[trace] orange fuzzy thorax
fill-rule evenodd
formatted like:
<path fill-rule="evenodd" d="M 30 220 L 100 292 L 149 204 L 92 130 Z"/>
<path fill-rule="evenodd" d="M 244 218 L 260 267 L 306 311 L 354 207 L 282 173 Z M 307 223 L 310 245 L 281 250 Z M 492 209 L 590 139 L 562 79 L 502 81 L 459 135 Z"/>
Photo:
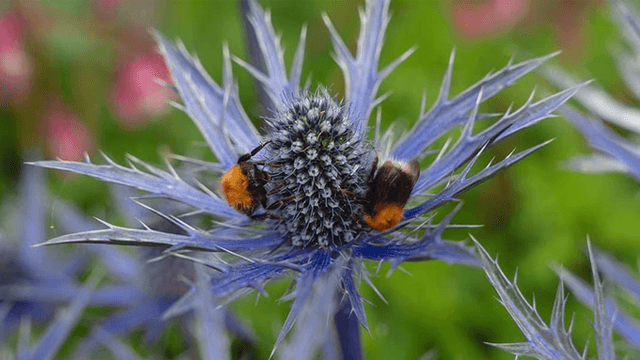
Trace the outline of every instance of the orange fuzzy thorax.
<path fill-rule="evenodd" d="M 382 231 L 390 229 L 397 225 L 402 218 L 403 210 L 403 206 L 395 203 L 385 203 L 374 206 L 373 216 L 369 215 L 365 215 L 364 218 L 365 222 L 372 228 L 378 231 Z"/>
<path fill-rule="evenodd" d="M 221 180 L 222 188 L 225 198 L 229 205 L 233 207 L 238 211 L 244 211 L 251 208 L 253 201 L 247 189 L 249 182 L 248 177 L 242 173 L 239 165 L 235 165 L 226 173 L 225 173 Z"/>

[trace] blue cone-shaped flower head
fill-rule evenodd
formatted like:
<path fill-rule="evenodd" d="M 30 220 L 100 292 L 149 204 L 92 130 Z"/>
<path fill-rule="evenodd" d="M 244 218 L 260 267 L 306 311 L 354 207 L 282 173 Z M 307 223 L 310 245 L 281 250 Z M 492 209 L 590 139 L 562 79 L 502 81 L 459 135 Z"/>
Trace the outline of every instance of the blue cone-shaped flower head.
<path fill-rule="evenodd" d="M 289 109 L 266 121 L 271 130 L 266 137 L 272 150 L 267 161 L 272 168 L 270 188 L 277 188 L 278 199 L 285 199 L 276 213 L 283 218 L 276 227 L 280 235 L 296 247 L 333 247 L 352 242 L 365 230 L 356 220 L 362 208 L 356 201 L 358 197 L 363 197 L 372 158 L 370 148 L 359 133 L 354 130 L 346 108 L 337 103 L 326 90 L 311 94 L 307 94 L 291 102 Z"/>
<path fill-rule="evenodd" d="M 355 279 L 363 279 L 371 285 L 363 260 L 390 262 L 393 269 L 402 262 L 439 259 L 452 263 L 480 265 L 474 251 L 463 243 L 443 240 L 442 236 L 455 212 L 450 213 L 438 224 L 432 224 L 429 214 L 444 204 L 458 200 L 458 196 L 530 154 L 543 144 L 512 155 L 473 174 L 470 170 L 483 150 L 549 116 L 578 90 L 574 87 L 535 102 L 532 97 L 516 111 L 508 110 L 483 131 L 474 131 L 475 121 L 496 116 L 478 112 L 479 105 L 546 61 L 550 55 L 517 64 L 510 63 L 452 98 L 449 94 L 454 55 L 450 59 L 438 97 L 430 111 L 421 111 L 412 130 L 395 142 L 391 131 L 379 136 L 380 112 L 377 118 L 375 139 L 367 139 L 372 111 L 386 97 L 376 94 L 381 82 L 415 50 L 411 49 L 383 68 L 378 66 L 388 20 L 389 0 L 366 0 L 355 57 L 348 49 L 327 16 L 323 16 L 335 50 L 334 58 L 345 76 L 345 99 L 341 103 L 324 88 L 312 92 L 300 86 L 306 31 L 304 27 L 288 73 L 285 68 L 283 51 L 268 14 L 255 1 L 248 1 L 248 18 L 265 65 L 261 69 L 234 57 L 263 87 L 269 107 L 263 134 L 255 128 L 240 104 L 227 47 L 223 47 L 224 64 L 222 85 L 212 80 L 197 59 L 190 55 L 181 43 L 175 45 L 158 33 L 154 34 L 165 57 L 182 104 L 177 106 L 192 118 L 218 161 L 213 163 L 183 158 L 185 167 L 162 170 L 130 156 L 130 166 L 120 166 L 105 156 L 106 164 L 57 161 L 38 162 L 40 166 L 68 170 L 136 188 L 153 197 L 171 199 L 192 207 L 192 213 L 213 216 L 213 226 L 204 228 L 189 217 L 177 217 L 149 208 L 180 228 L 180 233 L 170 233 L 149 229 L 130 229 L 107 224 L 104 230 L 71 234 L 52 239 L 44 244 L 87 242 L 165 247 L 164 254 L 193 259 L 217 271 L 208 283 L 214 298 L 234 299 L 253 289 L 264 292 L 263 285 L 270 280 L 290 276 L 295 284 L 284 299 L 293 299 L 292 309 L 276 341 L 280 343 L 300 314 L 316 303 L 316 294 L 331 294 L 324 300 L 337 303 L 318 308 L 318 317 L 309 317 L 308 324 L 299 324 L 302 333 L 312 333 L 317 339 L 306 339 L 305 344 L 288 344 L 288 350 L 325 342 L 328 326 L 318 326 L 323 331 L 305 331 L 305 326 L 316 326 L 345 304 L 365 328 L 369 328 Z M 367 209 L 394 202 L 397 219 L 375 231 L 363 219 Z M 198 304 L 196 288 L 191 289 L 164 314 L 167 318 L 190 310 Z M 221 177 L 224 190 L 205 186 L 194 169 Z M 463 127 L 458 139 L 442 148 L 434 148 L 434 142 L 457 127 Z M 421 170 L 415 161 L 435 152 L 439 156 Z M 214 253 L 208 258 L 196 257 L 188 253 L 196 250 Z M 385 165 L 390 175 L 377 179 Z M 406 193 L 406 199 L 393 190 L 394 186 Z M 332 287 L 337 291 L 317 290 Z"/>

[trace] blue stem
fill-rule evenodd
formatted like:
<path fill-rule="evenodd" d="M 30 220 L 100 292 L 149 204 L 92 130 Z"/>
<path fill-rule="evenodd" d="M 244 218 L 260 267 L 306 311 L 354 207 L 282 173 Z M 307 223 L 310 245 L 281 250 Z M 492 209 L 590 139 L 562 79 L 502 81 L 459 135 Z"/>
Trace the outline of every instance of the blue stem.
<path fill-rule="evenodd" d="M 336 314 L 334 318 L 338 339 L 342 353 L 342 358 L 345 359 L 359 360 L 363 359 L 362 352 L 362 346 L 360 338 L 360 325 L 355 315 L 351 311 L 352 307 L 348 298 L 342 305 L 340 309 Z"/>

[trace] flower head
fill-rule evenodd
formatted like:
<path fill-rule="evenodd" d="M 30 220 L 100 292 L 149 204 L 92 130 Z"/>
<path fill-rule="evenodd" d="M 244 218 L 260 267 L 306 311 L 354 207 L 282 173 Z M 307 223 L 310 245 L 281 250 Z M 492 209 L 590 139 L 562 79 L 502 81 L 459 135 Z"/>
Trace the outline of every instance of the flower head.
<path fill-rule="evenodd" d="M 277 226 L 280 234 L 291 242 L 292 246 L 336 247 L 354 240 L 364 229 L 349 215 L 359 213 L 361 207 L 357 205 L 355 197 L 364 196 L 366 177 L 371 167 L 371 152 L 362 136 L 352 128 L 347 109 L 339 104 L 325 90 L 312 94 L 306 94 L 292 102 L 286 111 L 277 113 L 273 118 L 267 119 L 269 147 L 273 149 L 268 158 L 269 166 L 274 168 L 271 177 L 272 186 L 278 189 L 277 193 L 280 198 L 294 198 L 283 203 L 278 212 L 283 218 Z"/>
<path fill-rule="evenodd" d="M 37 162 L 42 166 L 73 171 L 142 190 L 153 197 L 172 199 L 192 207 L 195 214 L 205 214 L 215 218 L 211 227 L 189 217 L 176 217 L 151 208 L 181 230 L 177 232 L 127 228 L 107 224 L 107 229 L 66 235 L 50 240 L 44 244 L 80 242 L 159 246 L 165 248 L 163 254 L 190 258 L 217 271 L 207 283 L 213 298 L 233 300 L 253 289 L 263 292 L 268 280 L 291 276 L 296 284 L 285 298 L 293 300 L 291 311 L 277 339 L 276 347 L 300 317 L 299 331 L 314 334 L 302 344 L 290 344 L 289 350 L 324 342 L 329 326 L 317 326 L 344 306 L 367 329 L 368 325 L 356 279 L 361 278 L 373 286 L 363 260 L 391 263 L 393 269 L 403 262 L 438 259 L 453 263 L 480 265 L 474 251 L 463 243 L 441 239 L 456 211 L 450 213 L 436 225 L 429 213 L 516 162 L 545 144 L 512 155 L 473 174 L 469 173 L 484 149 L 547 117 L 577 91 L 575 87 L 534 103 L 532 98 L 516 111 L 509 110 L 483 131 L 474 132 L 474 121 L 493 116 L 478 112 L 479 105 L 547 60 L 549 56 L 503 67 L 456 96 L 448 98 L 454 60 L 452 54 L 437 101 L 429 111 L 422 111 L 413 129 L 394 143 L 390 133 L 367 140 L 370 112 L 384 100 L 376 94 L 380 83 L 416 49 L 410 49 L 381 70 L 378 63 L 388 22 L 388 0 L 366 1 L 356 56 L 352 55 L 327 16 L 323 16 L 335 50 L 335 60 L 344 73 L 346 93 L 342 104 L 322 88 L 315 92 L 300 88 L 306 29 L 302 30 L 288 77 L 283 52 L 268 15 L 257 3 L 249 1 L 249 19 L 264 61 L 264 71 L 234 57 L 264 88 L 271 113 L 265 120 L 265 134 L 261 134 L 252 124 L 240 104 L 231 69 L 231 56 L 225 46 L 223 84 L 219 85 L 208 76 L 201 65 L 179 42 L 177 46 L 155 32 L 183 105 L 178 106 L 192 118 L 218 161 L 212 163 L 182 158 L 190 166 L 165 171 L 130 156 L 131 167 L 120 166 L 105 156 L 105 165 L 62 161 Z M 409 173 L 409 186 L 402 187 L 410 196 L 402 204 L 397 225 L 393 222 L 377 232 L 362 219 L 372 206 L 368 193 L 374 184 L 396 186 L 394 178 L 375 180 L 391 158 L 391 173 L 398 175 Z M 434 151 L 434 142 L 458 126 L 463 131 L 455 144 L 439 149 L 439 155 L 425 168 L 420 170 L 417 160 Z M 167 318 L 196 308 L 201 287 L 195 286 L 166 312 Z M 215 174 L 235 185 L 226 193 L 206 187 L 197 175 Z M 320 315 L 300 318 L 312 304 L 320 303 Z M 377 200 L 403 196 L 379 191 L 375 190 Z M 193 251 L 209 251 L 213 256 L 195 258 Z M 343 344 L 343 348 L 358 347 L 359 343 Z M 312 354 L 315 349 L 305 348 L 303 352 Z"/>

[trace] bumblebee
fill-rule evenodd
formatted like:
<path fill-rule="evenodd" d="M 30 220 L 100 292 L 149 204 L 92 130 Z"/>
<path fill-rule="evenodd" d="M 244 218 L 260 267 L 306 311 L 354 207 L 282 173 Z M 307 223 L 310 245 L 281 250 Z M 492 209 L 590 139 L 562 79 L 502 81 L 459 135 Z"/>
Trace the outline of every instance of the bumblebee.
<path fill-rule="evenodd" d="M 420 169 L 418 161 L 405 162 L 396 160 L 387 160 L 378 169 L 378 157 L 377 154 L 368 181 L 368 189 L 363 200 L 363 219 L 366 224 L 373 229 L 378 231 L 382 231 L 390 229 L 397 225 L 402 218 L 404 207 L 408 201 L 412 190 L 420 175 Z"/>
<path fill-rule="evenodd" d="M 273 218 L 280 219 L 278 215 L 267 213 L 255 215 L 253 214 L 258 205 L 262 205 L 266 209 L 270 209 L 274 206 L 267 206 L 267 193 L 265 186 L 271 177 L 268 172 L 258 168 L 259 162 L 250 162 L 251 158 L 264 148 L 269 142 L 261 144 L 250 152 L 239 157 L 237 163 L 227 172 L 223 176 L 221 180 L 221 186 L 225 199 L 229 205 L 239 212 L 247 214 L 250 218 L 258 220 L 269 218 Z"/>

